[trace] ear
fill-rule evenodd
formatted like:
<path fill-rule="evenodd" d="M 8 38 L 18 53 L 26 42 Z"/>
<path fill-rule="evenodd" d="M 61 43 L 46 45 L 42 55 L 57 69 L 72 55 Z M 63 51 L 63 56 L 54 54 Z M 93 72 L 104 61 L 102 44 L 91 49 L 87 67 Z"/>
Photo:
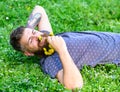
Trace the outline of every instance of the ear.
<path fill-rule="evenodd" d="M 23 53 L 27 56 L 34 56 L 34 53 L 33 53 L 26 51 Z"/>

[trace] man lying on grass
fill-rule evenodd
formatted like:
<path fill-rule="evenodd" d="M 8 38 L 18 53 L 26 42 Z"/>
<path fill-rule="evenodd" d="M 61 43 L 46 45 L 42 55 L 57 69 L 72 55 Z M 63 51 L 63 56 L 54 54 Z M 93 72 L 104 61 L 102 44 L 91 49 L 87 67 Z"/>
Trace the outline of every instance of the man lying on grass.
<path fill-rule="evenodd" d="M 94 66 L 98 64 L 113 63 L 117 64 L 120 63 L 120 34 L 104 32 L 89 32 L 91 31 L 83 32 L 71 32 L 61 33 L 54 36 L 50 33 L 52 33 L 52 29 L 46 13 L 44 9 L 40 6 L 36 6 L 32 12 L 30 16 L 26 27 L 19 27 L 12 32 L 10 36 L 10 42 L 14 49 L 20 51 L 25 54 L 25 55 L 30 56 L 36 55 L 41 57 L 42 58 L 40 62 L 42 68 L 45 73 L 50 75 L 50 77 L 55 78 L 57 78 L 59 82 L 63 84 L 66 88 L 71 89 L 78 88 L 82 88 L 83 84 L 83 80 L 81 74 L 79 70 L 82 69 L 83 65 L 89 65 L 94 67 Z M 38 30 L 38 31 L 34 29 L 37 24 Z"/>

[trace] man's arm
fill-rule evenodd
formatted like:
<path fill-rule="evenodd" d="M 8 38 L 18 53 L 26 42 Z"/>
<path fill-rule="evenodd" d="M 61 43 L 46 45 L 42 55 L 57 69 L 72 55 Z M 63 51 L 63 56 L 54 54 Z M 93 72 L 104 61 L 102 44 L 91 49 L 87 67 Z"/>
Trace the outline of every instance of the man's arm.
<path fill-rule="evenodd" d="M 29 17 L 26 27 L 32 28 L 33 29 L 37 26 L 38 26 L 38 30 L 41 31 L 41 30 L 45 30 L 49 32 L 52 32 L 52 28 L 47 15 L 44 8 L 40 6 L 37 5 L 37 7 L 36 5 Z"/>
<path fill-rule="evenodd" d="M 83 80 L 79 70 L 76 66 L 68 51 L 65 43 L 62 37 L 52 36 L 54 37 L 48 37 L 48 41 L 52 46 L 58 53 L 61 60 L 61 61 L 63 68 L 63 69 L 59 71 L 56 77 L 57 77 L 57 78 L 60 82 L 60 83 L 64 84 L 65 87 L 69 89 L 82 88 L 83 84 Z"/>

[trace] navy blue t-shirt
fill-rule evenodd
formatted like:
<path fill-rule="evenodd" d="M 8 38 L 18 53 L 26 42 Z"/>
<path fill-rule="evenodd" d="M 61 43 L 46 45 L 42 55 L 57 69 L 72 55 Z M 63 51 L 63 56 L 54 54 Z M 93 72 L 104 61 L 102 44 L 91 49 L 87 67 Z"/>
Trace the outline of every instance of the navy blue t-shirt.
<path fill-rule="evenodd" d="M 77 67 L 80 69 L 84 66 L 82 65 L 89 65 L 93 67 L 98 64 L 113 63 L 117 64 L 120 63 L 120 34 L 113 33 L 107 32 L 97 32 L 91 31 L 93 32 L 87 31 L 85 32 L 69 32 L 58 34 L 60 37 L 61 35 L 65 42 L 69 53 Z M 50 75 L 50 77 L 54 78 L 58 72 L 58 71 L 62 69 L 62 65 L 58 54 L 56 51 L 54 54 L 45 58 L 42 58 L 40 62 L 42 68 L 44 72 Z"/>

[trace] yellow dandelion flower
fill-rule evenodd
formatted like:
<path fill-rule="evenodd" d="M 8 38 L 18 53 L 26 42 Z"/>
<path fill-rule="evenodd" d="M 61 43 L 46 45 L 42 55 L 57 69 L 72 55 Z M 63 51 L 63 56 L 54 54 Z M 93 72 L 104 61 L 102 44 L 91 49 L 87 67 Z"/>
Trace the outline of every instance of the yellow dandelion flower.
<path fill-rule="evenodd" d="M 49 52 L 52 53 L 54 52 L 54 49 L 50 48 L 52 49 L 49 49 Z"/>
<path fill-rule="evenodd" d="M 42 36 L 40 36 L 37 38 L 41 41 L 42 40 Z"/>
<path fill-rule="evenodd" d="M 45 48 L 42 49 L 45 51 L 47 51 L 47 49 Z"/>
<path fill-rule="evenodd" d="M 49 48 L 53 48 L 49 43 L 48 47 L 49 45 Z"/>
<path fill-rule="evenodd" d="M 50 36 L 54 36 L 53 32 L 50 32 L 49 36 L 50 34 Z"/>
<path fill-rule="evenodd" d="M 45 55 L 51 55 L 51 53 L 46 51 L 45 53 L 44 51 Z"/>
<path fill-rule="evenodd" d="M 46 55 L 52 55 L 54 53 L 54 49 L 53 48 L 49 43 L 48 48 L 49 49 L 43 48 L 45 56 Z M 40 36 L 37 38 L 41 41 L 42 40 L 42 36 Z M 49 32 L 51 33 L 48 35 L 53 36 L 54 35 L 53 32 Z"/>

